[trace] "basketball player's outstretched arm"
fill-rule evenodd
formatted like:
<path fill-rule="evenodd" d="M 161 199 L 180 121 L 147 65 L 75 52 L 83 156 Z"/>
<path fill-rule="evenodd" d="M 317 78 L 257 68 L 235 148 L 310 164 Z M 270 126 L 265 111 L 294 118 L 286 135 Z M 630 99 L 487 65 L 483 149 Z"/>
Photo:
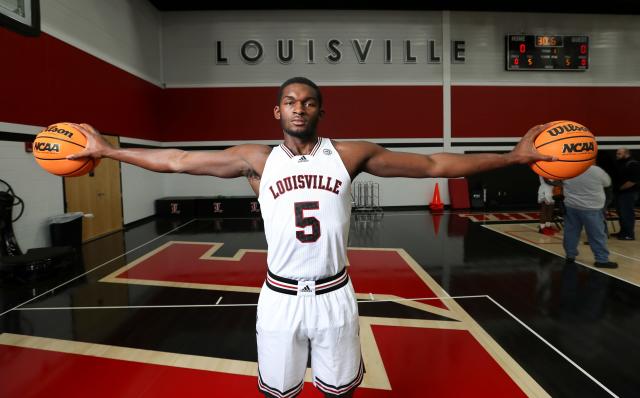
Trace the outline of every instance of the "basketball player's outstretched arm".
<path fill-rule="evenodd" d="M 87 148 L 83 151 L 69 157 L 70 159 L 84 157 L 100 158 L 105 157 L 121 161 L 153 171 L 167 173 L 183 173 L 199 175 L 208 175 L 226 178 L 245 176 L 250 177 L 255 172 L 253 165 L 258 157 L 270 150 L 268 146 L 256 145 L 241 145 L 232 147 L 225 150 L 216 152 L 194 151 L 185 151 L 177 149 L 161 149 L 115 148 L 102 138 L 94 128 L 86 124 L 75 125 L 84 133 L 88 141 Z"/>
<path fill-rule="evenodd" d="M 511 152 L 504 154 L 466 154 L 440 153 L 429 155 L 390 151 L 376 144 L 363 142 L 357 143 L 359 149 L 355 150 L 363 161 L 355 174 L 359 171 L 364 171 L 380 177 L 412 177 L 416 178 L 437 177 L 459 177 L 515 164 L 527 164 L 539 160 L 554 160 L 549 156 L 543 155 L 536 151 L 533 144 L 536 136 L 545 128 L 542 124 L 529 130 Z"/>

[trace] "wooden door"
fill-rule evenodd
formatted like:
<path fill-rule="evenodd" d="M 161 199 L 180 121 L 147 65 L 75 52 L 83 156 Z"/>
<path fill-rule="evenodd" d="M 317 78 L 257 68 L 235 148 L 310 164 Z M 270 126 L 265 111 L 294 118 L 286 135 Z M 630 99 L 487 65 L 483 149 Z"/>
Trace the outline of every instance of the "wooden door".
<path fill-rule="evenodd" d="M 121 186 L 120 162 L 110 159 L 101 159 L 100 163 L 92 173 L 79 177 L 64 177 L 64 184 L 66 212 L 82 212 L 86 215 L 83 219 L 83 242 L 123 229 L 123 220 Z M 104 135 L 105 139 L 115 146 L 120 146 L 118 137 Z"/>

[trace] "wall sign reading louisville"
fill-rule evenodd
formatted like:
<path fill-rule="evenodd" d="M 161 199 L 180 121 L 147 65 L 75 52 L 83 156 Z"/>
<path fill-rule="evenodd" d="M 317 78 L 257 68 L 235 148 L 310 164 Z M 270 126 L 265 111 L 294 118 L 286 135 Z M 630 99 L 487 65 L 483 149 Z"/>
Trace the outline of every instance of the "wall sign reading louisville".
<path fill-rule="evenodd" d="M 338 39 L 332 39 L 322 43 L 317 43 L 312 38 L 301 42 L 287 39 L 285 40 L 277 40 L 275 44 L 275 56 L 278 62 L 289 65 L 298 59 L 304 59 L 304 63 L 313 64 L 320 60 L 332 64 L 340 63 L 347 56 L 352 56 L 361 64 L 365 64 L 371 59 L 372 53 L 377 53 L 385 64 L 398 63 L 414 64 L 421 62 L 436 64 L 441 63 L 441 57 L 436 52 L 436 40 L 427 40 L 425 45 L 418 45 L 410 40 L 402 40 L 402 52 L 395 47 L 393 41 L 388 39 L 380 40 L 367 39 L 365 40 L 353 39 L 346 41 Z M 230 63 L 227 55 L 231 51 L 239 51 L 241 60 L 248 64 L 258 64 L 265 58 L 265 45 L 261 41 L 252 39 L 242 43 L 239 49 L 232 48 L 221 41 L 216 41 L 216 63 L 220 65 L 226 65 Z M 465 63 L 465 41 L 453 40 L 451 44 L 451 63 Z"/>

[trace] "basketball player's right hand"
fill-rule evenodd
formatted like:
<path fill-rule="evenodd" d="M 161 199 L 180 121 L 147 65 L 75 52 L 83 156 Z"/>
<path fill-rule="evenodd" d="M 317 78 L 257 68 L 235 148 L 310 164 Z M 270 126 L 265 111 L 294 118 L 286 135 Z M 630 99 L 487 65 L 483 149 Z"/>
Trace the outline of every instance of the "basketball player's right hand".
<path fill-rule="evenodd" d="M 87 139 L 87 146 L 83 151 L 67 156 L 67 159 L 75 159 L 85 157 L 89 157 L 98 159 L 104 157 L 110 150 L 114 149 L 112 145 L 103 138 L 99 132 L 90 125 L 85 123 L 77 124 L 73 123 L 74 126 L 80 130 Z"/>
<path fill-rule="evenodd" d="M 515 163 L 522 164 L 529 164 L 539 160 L 548 161 L 553 161 L 557 160 L 555 157 L 542 154 L 535 149 L 534 140 L 548 126 L 553 123 L 545 123 L 547 124 L 532 126 L 516 145 L 509 155 L 516 160 Z"/>

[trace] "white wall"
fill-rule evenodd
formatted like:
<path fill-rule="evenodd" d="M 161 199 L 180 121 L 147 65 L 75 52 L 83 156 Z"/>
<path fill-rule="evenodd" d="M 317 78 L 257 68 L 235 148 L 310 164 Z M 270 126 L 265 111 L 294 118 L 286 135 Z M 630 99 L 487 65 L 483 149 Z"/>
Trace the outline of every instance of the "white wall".
<path fill-rule="evenodd" d="M 322 85 L 376 85 L 383 84 L 416 85 L 443 84 L 462 85 L 640 85 L 640 73 L 635 66 L 640 64 L 640 16 L 577 14 L 537 14 L 481 12 L 339 11 L 281 11 L 168 13 L 163 16 L 164 47 L 163 58 L 167 87 L 276 86 L 292 75 L 306 75 Z M 590 69 L 584 72 L 510 72 L 505 70 L 505 35 L 522 32 L 537 34 L 587 34 L 590 38 Z M 423 205 L 429 203 L 437 180 L 382 179 L 362 174 L 358 179 L 379 182 L 382 190 L 381 201 L 383 205 Z M 171 196 L 189 193 L 200 195 L 243 194 L 250 192 L 244 180 L 217 180 L 205 184 L 199 177 L 167 176 L 166 194 Z M 479 149 L 501 151 L 509 150 L 517 142 L 516 138 L 501 138 L 497 141 L 514 143 L 498 147 L 459 146 L 467 139 L 451 139 L 448 122 L 444 120 L 444 148 L 453 152 Z M 260 41 L 266 51 L 263 60 L 255 65 L 247 64 L 240 59 L 240 44 L 251 39 Z M 289 65 L 282 65 L 275 59 L 277 39 L 294 39 L 295 61 Z M 357 64 L 350 39 L 373 40 L 371 53 L 365 65 Z M 343 59 L 340 64 L 330 64 L 323 58 L 327 53 L 325 42 L 333 37 L 342 40 Z M 466 61 L 457 65 L 450 62 L 448 45 L 443 40 L 465 40 Z M 402 63 L 402 40 L 411 40 L 419 58 L 415 66 Z M 382 47 L 384 39 L 393 39 L 394 62 L 389 65 L 382 62 Z M 439 64 L 426 63 L 426 41 L 437 40 L 436 55 L 442 59 Z M 315 39 L 316 64 L 306 64 L 306 40 Z M 224 41 L 224 55 L 229 61 L 229 65 L 217 65 L 215 56 L 217 40 Z M 446 180 L 442 179 L 439 184 L 443 202 L 449 202 Z M 433 153 L 435 148 L 393 148 L 410 152 Z M 224 145 L 216 142 L 208 142 L 201 145 Z M 452 140 L 460 144 L 451 149 Z M 393 132 L 389 132 L 389 140 L 393 142 Z"/>
<path fill-rule="evenodd" d="M 133 0 L 45 0 L 40 2 L 42 31 L 109 63 L 155 84 L 160 85 L 162 81 L 161 45 L 162 35 L 160 12 L 147 1 Z"/>
<path fill-rule="evenodd" d="M 171 87 L 280 85 L 286 79 L 296 75 L 305 75 L 320 84 L 346 84 L 363 83 L 392 84 L 396 83 L 415 84 L 441 83 L 442 79 L 442 65 L 426 63 L 427 40 L 436 40 L 438 54 L 442 53 L 441 12 L 315 10 L 311 11 L 253 11 L 201 12 L 193 13 L 177 12 L 163 14 L 163 55 L 166 85 Z M 260 41 L 264 48 L 264 60 L 256 65 L 248 65 L 240 59 L 241 44 L 251 39 Z M 276 57 L 277 39 L 294 39 L 294 61 L 286 66 L 278 62 Z M 331 39 L 341 40 L 342 60 L 339 64 L 331 64 L 324 58 L 328 54 L 326 43 Z M 359 40 L 363 47 L 366 39 L 373 39 L 366 64 L 358 64 L 351 40 Z M 415 64 L 402 63 L 404 40 L 411 40 L 413 47 L 412 55 L 419 57 Z M 216 41 L 223 41 L 224 56 L 229 60 L 229 65 L 216 65 Z M 315 64 L 307 63 L 307 39 L 315 39 Z M 392 40 L 392 63 L 384 64 L 384 39 Z"/>
<path fill-rule="evenodd" d="M 168 195 L 164 194 L 166 175 L 158 173 L 151 172 L 141 168 L 122 163 L 121 171 L 124 223 L 129 223 L 155 214 L 154 204 L 154 200 Z"/>
<path fill-rule="evenodd" d="M 41 2 L 42 30 L 107 62 L 155 84 L 179 87 L 256 86 L 277 85 L 292 75 L 306 75 L 322 84 L 359 85 L 394 84 L 427 85 L 446 83 L 445 75 L 449 69 L 451 84 L 497 85 L 501 84 L 590 85 L 640 85 L 640 16 L 450 12 L 403 12 L 301 11 L 169 13 L 163 16 L 145 0 L 47 0 Z M 0 142 L 0 177 L 8 180 L 27 201 L 28 212 L 16 225 L 16 231 L 24 249 L 47 243 L 46 218 L 63 211 L 62 179 L 44 174 L 23 151 L 21 143 Z M 587 72 L 563 73 L 529 72 L 508 72 L 504 70 L 504 34 L 521 32 L 534 33 L 585 34 L 590 36 L 590 68 Z M 122 171 L 125 223 L 153 214 L 153 199 L 164 196 L 189 195 L 248 195 L 252 193 L 244 179 L 228 180 L 192 176 L 155 174 L 124 165 Z M 373 180 L 381 183 L 383 205 L 424 205 L 430 200 L 436 180 L 378 179 L 363 175 L 357 180 Z M 259 65 L 247 65 L 239 59 L 239 46 L 244 40 L 260 38 L 265 47 L 265 58 Z M 466 63 L 452 65 L 444 55 L 443 38 L 466 41 Z M 276 39 L 294 39 L 296 43 L 296 59 L 290 66 L 275 62 Z M 366 65 L 357 64 L 350 39 L 374 39 Z M 330 37 L 342 40 L 343 59 L 339 65 L 329 64 L 324 58 L 327 53 L 325 43 Z M 414 66 L 402 63 L 402 40 L 412 39 L 418 60 Z M 223 40 L 230 65 L 215 65 L 215 40 Z M 441 64 L 426 63 L 426 42 L 429 38 L 437 41 L 436 54 L 441 57 Z M 383 64 L 381 48 L 383 39 L 393 39 L 393 64 Z M 306 64 L 305 47 L 308 37 L 316 40 L 316 64 Z M 0 121 L 0 131 L 36 133 L 39 127 L 10 125 Z M 405 148 L 409 152 L 431 153 L 435 148 Z M 442 180 L 440 186 L 443 202 L 448 202 L 446 184 Z M 226 145 L 218 142 L 190 142 L 189 145 Z M 451 150 L 461 152 L 468 148 L 458 146 Z M 387 141 L 396 142 L 391 131 Z M 445 147 L 451 143 L 445 132 Z M 490 148 L 503 151 L 508 147 Z M 164 143 L 168 147 L 180 143 Z"/>
<path fill-rule="evenodd" d="M 640 84 L 640 73 L 637 67 L 640 63 L 640 16 L 632 15 L 555 14 L 498 13 L 480 12 L 450 12 L 451 39 L 459 38 L 466 41 L 466 64 L 451 64 L 451 74 L 452 84 L 471 84 L 494 85 L 498 84 L 529 85 L 539 84 L 550 85 L 615 85 Z M 523 33 L 530 34 L 587 35 L 589 39 L 589 68 L 586 72 L 505 71 L 505 35 Z"/>
<path fill-rule="evenodd" d="M 5 142 L 0 142 L 0 177 L 12 186 L 15 195 L 23 199 L 25 207 L 25 211 L 20 219 L 13 224 L 14 232 L 21 249 L 25 252 L 30 248 L 48 246 L 50 242 L 48 224 L 48 217 L 59 214 L 64 213 L 62 178 L 51 175 L 38 166 L 31 153 L 26 153 L 22 142 Z M 18 215 L 19 206 L 15 206 L 14 211 L 14 218 Z M 5 191 L 7 187 L 0 183 L 0 190 Z"/>
<path fill-rule="evenodd" d="M 163 81 L 161 55 L 161 31 L 160 13 L 146 1 L 134 0 L 46 0 L 40 2 L 42 31 L 141 78 L 158 85 Z M 25 153 L 23 142 L 0 141 L 0 177 L 12 185 L 16 194 L 25 200 L 26 210 L 22 218 L 15 223 L 14 230 L 19 243 L 24 251 L 30 248 L 49 245 L 48 217 L 64 212 L 63 184 L 62 178 L 48 174 L 36 164 L 31 154 Z M 141 176 L 139 170 L 132 173 L 123 172 L 123 182 L 126 196 L 124 202 L 125 223 L 153 214 L 153 203 L 149 206 L 145 193 L 150 196 L 163 196 L 162 176 Z M 17 125 L 0 120 L 0 131 L 10 133 L 37 134 L 44 126 Z M 140 192 L 130 188 L 135 184 L 142 188 Z"/>

